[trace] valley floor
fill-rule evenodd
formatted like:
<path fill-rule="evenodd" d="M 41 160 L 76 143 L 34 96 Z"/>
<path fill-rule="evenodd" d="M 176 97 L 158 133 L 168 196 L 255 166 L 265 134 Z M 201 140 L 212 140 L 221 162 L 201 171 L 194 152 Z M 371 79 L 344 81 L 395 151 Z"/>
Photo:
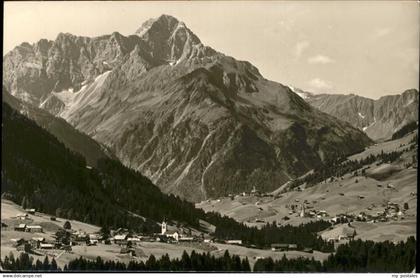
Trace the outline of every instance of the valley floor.
<path fill-rule="evenodd" d="M 269 250 L 256 249 L 227 244 L 215 243 L 179 243 L 175 244 L 156 242 L 138 242 L 135 247 L 137 255 L 135 257 L 125 254 L 120 254 L 121 247 L 113 243 L 109 245 L 99 243 L 95 246 L 88 246 L 85 244 L 74 246 L 70 252 L 55 249 L 49 250 L 36 249 L 35 253 L 29 254 L 36 259 L 43 260 L 45 256 L 54 257 L 59 267 L 63 267 L 68 262 L 81 256 L 88 259 L 95 259 L 99 256 L 106 260 L 113 260 L 127 263 L 132 260 L 140 260 L 145 261 L 152 254 L 158 258 L 167 253 L 172 258 L 180 258 L 184 250 L 189 253 L 194 250 L 199 253 L 209 252 L 216 256 L 222 256 L 227 249 L 232 254 L 237 254 L 243 258 L 248 257 L 251 267 L 252 267 L 257 259 L 271 257 L 274 259 L 281 259 L 284 253 L 287 258 L 306 257 L 321 261 L 327 258 L 328 254 L 315 251 L 311 253 L 297 251 L 277 252 Z M 16 215 L 26 212 L 21 207 L 11 201 L 2 199 L 1 202 L 1 221 L 8 227 L 2 227 L 1 234 L 1 257 L 3 258 L 12 252 L 16 258 L 20 253 L 13 245 L 12 239 L 22 238 L 28 240 L 34 237 L 43 237 L 48 241 L 54 241 L 53 234 L 69 219 L 58 218 L 54 221 L 50 219 L 50 215 L 37 212 L 35 215 L 29 215 L 31 220 L 20 220 L 16 219 Z M 40 225 L 43 229 L 43 233 L 35 233 L 14 231 L 14 226 L 21 223 L 25 223 L 33 225 Z M 74 230 L 80 230 L 90 233 L 98 232 L 100 227 L 72 220 L 69 220 Z"/>

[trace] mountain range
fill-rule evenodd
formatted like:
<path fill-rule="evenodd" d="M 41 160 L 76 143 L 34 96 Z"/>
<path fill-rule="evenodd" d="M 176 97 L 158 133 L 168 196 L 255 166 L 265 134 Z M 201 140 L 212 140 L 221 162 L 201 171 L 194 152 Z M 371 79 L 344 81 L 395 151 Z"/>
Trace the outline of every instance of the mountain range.
<path fill-rule="evenodd" d="M 252 64 L 229 57 L 203 44 L 196 35 L 181 22 L 171 16 L 164 15 L 147 21 L 133 35 L 125 36 L 118 33 L 91 38 L 60 33 L 54 41 L 42 40 L 33 44 L 23 43 L 5 55 L 3 61 L 3 84 L 14 98 L 63 119 L 83 134 L 88 135 L 114 154 L 123 164 L 146 175 L 166 193 L 173 193 L 191 201 L 199 201 L 208 198 L 250 190 L 253 186 L 262 191 L 269 191 L 327 161 L 360 151 L 373 142 L 365 133 L 343 120 L 338 119 L 311 106 L 287 86 L 265 79 Z"/>
<path fill-rule="evenodd" d="M 405 125 L 414 122 L 418 122 L 419 92 L 415 89 L 410 89 L 405 91 L 401 94 L 383 96 L 376 100 L 352 94 L 314 94 L 295 88 L 291 88 L 308 103 L 312 106 L 341 120 L 348 122 L 366 133 L 372 139 L 378 141 L 389 140 L 394 133 Z"/>

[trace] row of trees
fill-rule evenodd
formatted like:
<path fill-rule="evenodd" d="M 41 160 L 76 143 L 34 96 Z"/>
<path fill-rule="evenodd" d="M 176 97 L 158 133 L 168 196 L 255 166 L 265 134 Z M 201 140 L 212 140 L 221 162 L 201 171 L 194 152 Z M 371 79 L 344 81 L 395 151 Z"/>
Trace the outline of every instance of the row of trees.
<path fill-rule="evenodd" d="M 245 245 L 261 248 L 269 248 L 271 244 L 278 243 L 297 244 L 299 250 L 306 248 L 311 248 L 324 252 L 333 252 L 335 248 L 333 244 L 322 239 L 317 233 L 330 227 L 331 223 L 323 220 L 294 226 L 290 225 L 278 226 L 275 221 L 272 224 L 268 223 L 268 224 L 259 229 L 256 227 L 248 227 L 231 219 L 231 218 L 218 216 L 217 224 L 215 234 L 216 238 L 229 239 L 241 239 Z M 211 221 L 212 217 L 208 220 Z"/>
<path fill-rule="evenodd" d="M 38 259 L 34 262 L 34 258 L 28 255 L 28 253 L 20 253 L 19 257 L 15 258 L 12 252 L 10 252 L 9 256 L 5 256 L 4 260 L 0 260 L 0 263 L 3 269 L 7 271 L 31 271 L 29 272 L 38 271 L 53 271 L 51 272 L 61 271 L 56 262 L 54 258 L 50 260 L 47 255 L 42 262 Z"/>
<path fill-rule="evenodd" d="M 343 245 L 339 246 L 336 253 L 331 255 L 322 262 L 307 258 L 287 259 L 285 255 L 281 260 L 273 260 L 271 257 L 257 260 L 253 268 L 253 272 L 391 272 L 395 273 L 412 271 L 415 267 L 416 257 L 416 240 L 411 236 L 406 242 L 392 243 L 388 241 L 382 242 L 355 240 Z M 180 259 L 170 259 L 167 254 L 158 259 L 152 255 L 144 262 L 131 261 L 127 264 L 113 261 L 105 261 L 99 257 L 95 260 L 88 260 L 81 257 L 71 261 L 63 267 L 63 271 L 187 271 L 250 272 L 251 268 L 247 258 L 242 259 L 236 255 L 231 255 L 226 250 L 223 256 L 217 257 L 208 253 L 197 253 L 193 250 L 190 255 L 184 251 Z M 50 261 L 47 256 L 42 263 L 39 259 L 34 263 L 33 258 L 22 252 L 16 260 L 12 253 L 0 262 L 4 270 L 19 271 L 61 271 L 54 259 Z"/>
<path fill-rule="evenodd" d="M 40 271 L 50 272 L 67 271 L 88 271 L 92 272 L 117 271 L 176 271 L 180 272 L 195 271 L 207 272 L 211 271 L 226 272 L 250 272 L 251 268 L 249 263 L 248 258 L 241 259 L 238 255 L 230 255 L 228 251 L 225 251 L 224 255 L 220 257 L 216 257 L 207 253 L 197 253 L 193 250 L 189 255 L 185 250 L 180 258 L 170 259 L 168 253 L 157 259 L 154 255 L 150 255 L 146 261 L 131 261 L 127 264 L 122 262 L 106 260 L 105 262 L 101 257 L 97 257 L 96 260 L 88 260 L 82 257 L 72 260 L 61 269 L 57 265 L 53 258 L 50 262 L 47 256 L 42 263 L 39 259 L 34 263 L 33 257 L 31 257 L 26 253 L 21 253 L 19 258 L 15 259 L 12 253 L 1 262 L 2 267 L 6 270 L 15 271 L 29 271 L 33 272 Z"/>
<path fill-rule="evenodd" d="M 409 133 L 419 128 L 417 122 L 413 121 L 405 125 L 393 134 L 391 140 L 393 140 L 398 139 L 403 137 Z"/>
<path fill-rule="evenodd" d="M 339 246 L 335 254 L 331 254 L 326 261 L 321 262 L 306 258 L 288 259 L 285 256 L 280 260 L 275 261 L 271 258 L 262 259 L 257 261 L 254 266 L 254 271 L 267 272 L 382 272 L 392 272 L 396 273 L 403 272 L 410 272 L 415 268 L 416 256 L 416 240 L 411 236 L 406 242 L 399 242 L 397 245 L 388 241 L 383 242 L 379 242 L 356 240 L 351 241 L 347 244 Z"/>
<path fill-rule="evenodd" d="M 331 161 L 326 165 L 314 170 L 314 172 L 309 174 L 302 178 L 294 180 L 290 185 L 290 188 L 295 188 L 305 183 L 309 187 L 326 180 L 329 179 L 339 178 L 348 173 L 355 171 L 355 172 L 366 165 L 369 165 L 379 160 L 382 163 L 391 163 L 399 159 L 402 154 L 412 149 L 412 146 L 407 148 L 400 151 L 394 151 L 385 153 L 382 149 L 381 153 L 375 155 L 371 154 L 363 159 L 357 160 L 346 160 L 342 158 L 337 160 Z"/>

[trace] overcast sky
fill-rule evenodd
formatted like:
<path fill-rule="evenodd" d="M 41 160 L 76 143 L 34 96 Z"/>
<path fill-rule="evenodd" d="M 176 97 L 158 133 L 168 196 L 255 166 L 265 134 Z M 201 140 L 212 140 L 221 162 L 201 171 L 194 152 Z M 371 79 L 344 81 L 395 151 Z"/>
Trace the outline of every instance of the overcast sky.
<path fill-rule="evenodd" d="M 6 2 L 4 12 L 4 52 L 11 50 L 17 45 L 25 41 L 33 43 L 42 38 L 54 40 L 59 32 L 68 32 L 76 35 L 95 36 L 111 33 L 117 31 L 125 35 L 133 34 L 138 27 L 147 19 L 164 14 L 173 15 L 183 22 L 206 44 L 221 52 L 242 60 L 247 60 L 254 64 L 266 78 L 316 93 L 353 93 L 377 99 L 383 95 L 400 93 L 409 88 L 418 88 L 419 62 L 419 5 L 416 1 L 374 2 L 339 2 L 329 1 L 313 2 L 269 1 L 261 2 L 241 1 L 225 2 L 218 1 L 212 2 L 203 1 L 195 2 L 146 2 Z"/>

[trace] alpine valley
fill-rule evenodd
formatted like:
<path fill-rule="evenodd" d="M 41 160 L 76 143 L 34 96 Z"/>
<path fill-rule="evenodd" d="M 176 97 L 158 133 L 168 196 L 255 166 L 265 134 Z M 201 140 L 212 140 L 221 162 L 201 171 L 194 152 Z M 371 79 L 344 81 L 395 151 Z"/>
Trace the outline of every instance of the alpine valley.
<path fill-rule="evenodd" d="M 400 95 L 386 96 L 376 100 L 354 95 L 315 94 L 268 80 L 250 62 L 237 60 L 207 46 L 182 22 L 167 14 L 147 21 L 131 35 L 125 36 L 117 32 L 93 38 L 60 33 L 54 41 L 43 39 L 33 44 L 23 43 L 4 55 L 2 97 L 1 246 L 0 271 L 173 271 L 262 272 L 406 272 L 415 270 L 416 251 L 418 151 L 418 89 L 409 89 Z"/>
<path fill-rule="evenodd" d="M 293 90 L 303 98 L 308 103 L 314 107 L 339 119 L 348 122 L 366 133 L 372 139 L 376 141 L 381 141 L 390 139 L 393 134 L 407 124 L 418 121 L 419 93 L 417 89 L 409 89 L 398 95 L 388 95 L 375 100 L 352 94 L 347 95 L 341 94 L 315 94 L 303 91 L 294 87 Z"/>
<path fill-rule="evenodd" d="M 309 105 L 288 87 L 264 78 L 255 67 L 248 62 L 236 60 L 202 44 L 197 36 L 182 23 L 173 17 L 164 15 L 147 21 L 132 35 L 126 37 L 116 32 L 95 38 L 82 37 L 60 33 L 54 41 L 42 40 L 32 45 L 24 42 L 3 57 L 3 81 L 5 88 L 13 96 L 23 102 L 46 111 L 65 120 L 79 131 L 91 137 L 111 152 L 125 165 L 142 173 L 148 177 L 166 193 L 173 193 L 191 201 L 198 201 L 213 197 L 250 190 L 253 186 L 262 191 L 271 191 L 288 181 L 331 159 L 359 152 L 373 142 L 362 131 Z"/>

